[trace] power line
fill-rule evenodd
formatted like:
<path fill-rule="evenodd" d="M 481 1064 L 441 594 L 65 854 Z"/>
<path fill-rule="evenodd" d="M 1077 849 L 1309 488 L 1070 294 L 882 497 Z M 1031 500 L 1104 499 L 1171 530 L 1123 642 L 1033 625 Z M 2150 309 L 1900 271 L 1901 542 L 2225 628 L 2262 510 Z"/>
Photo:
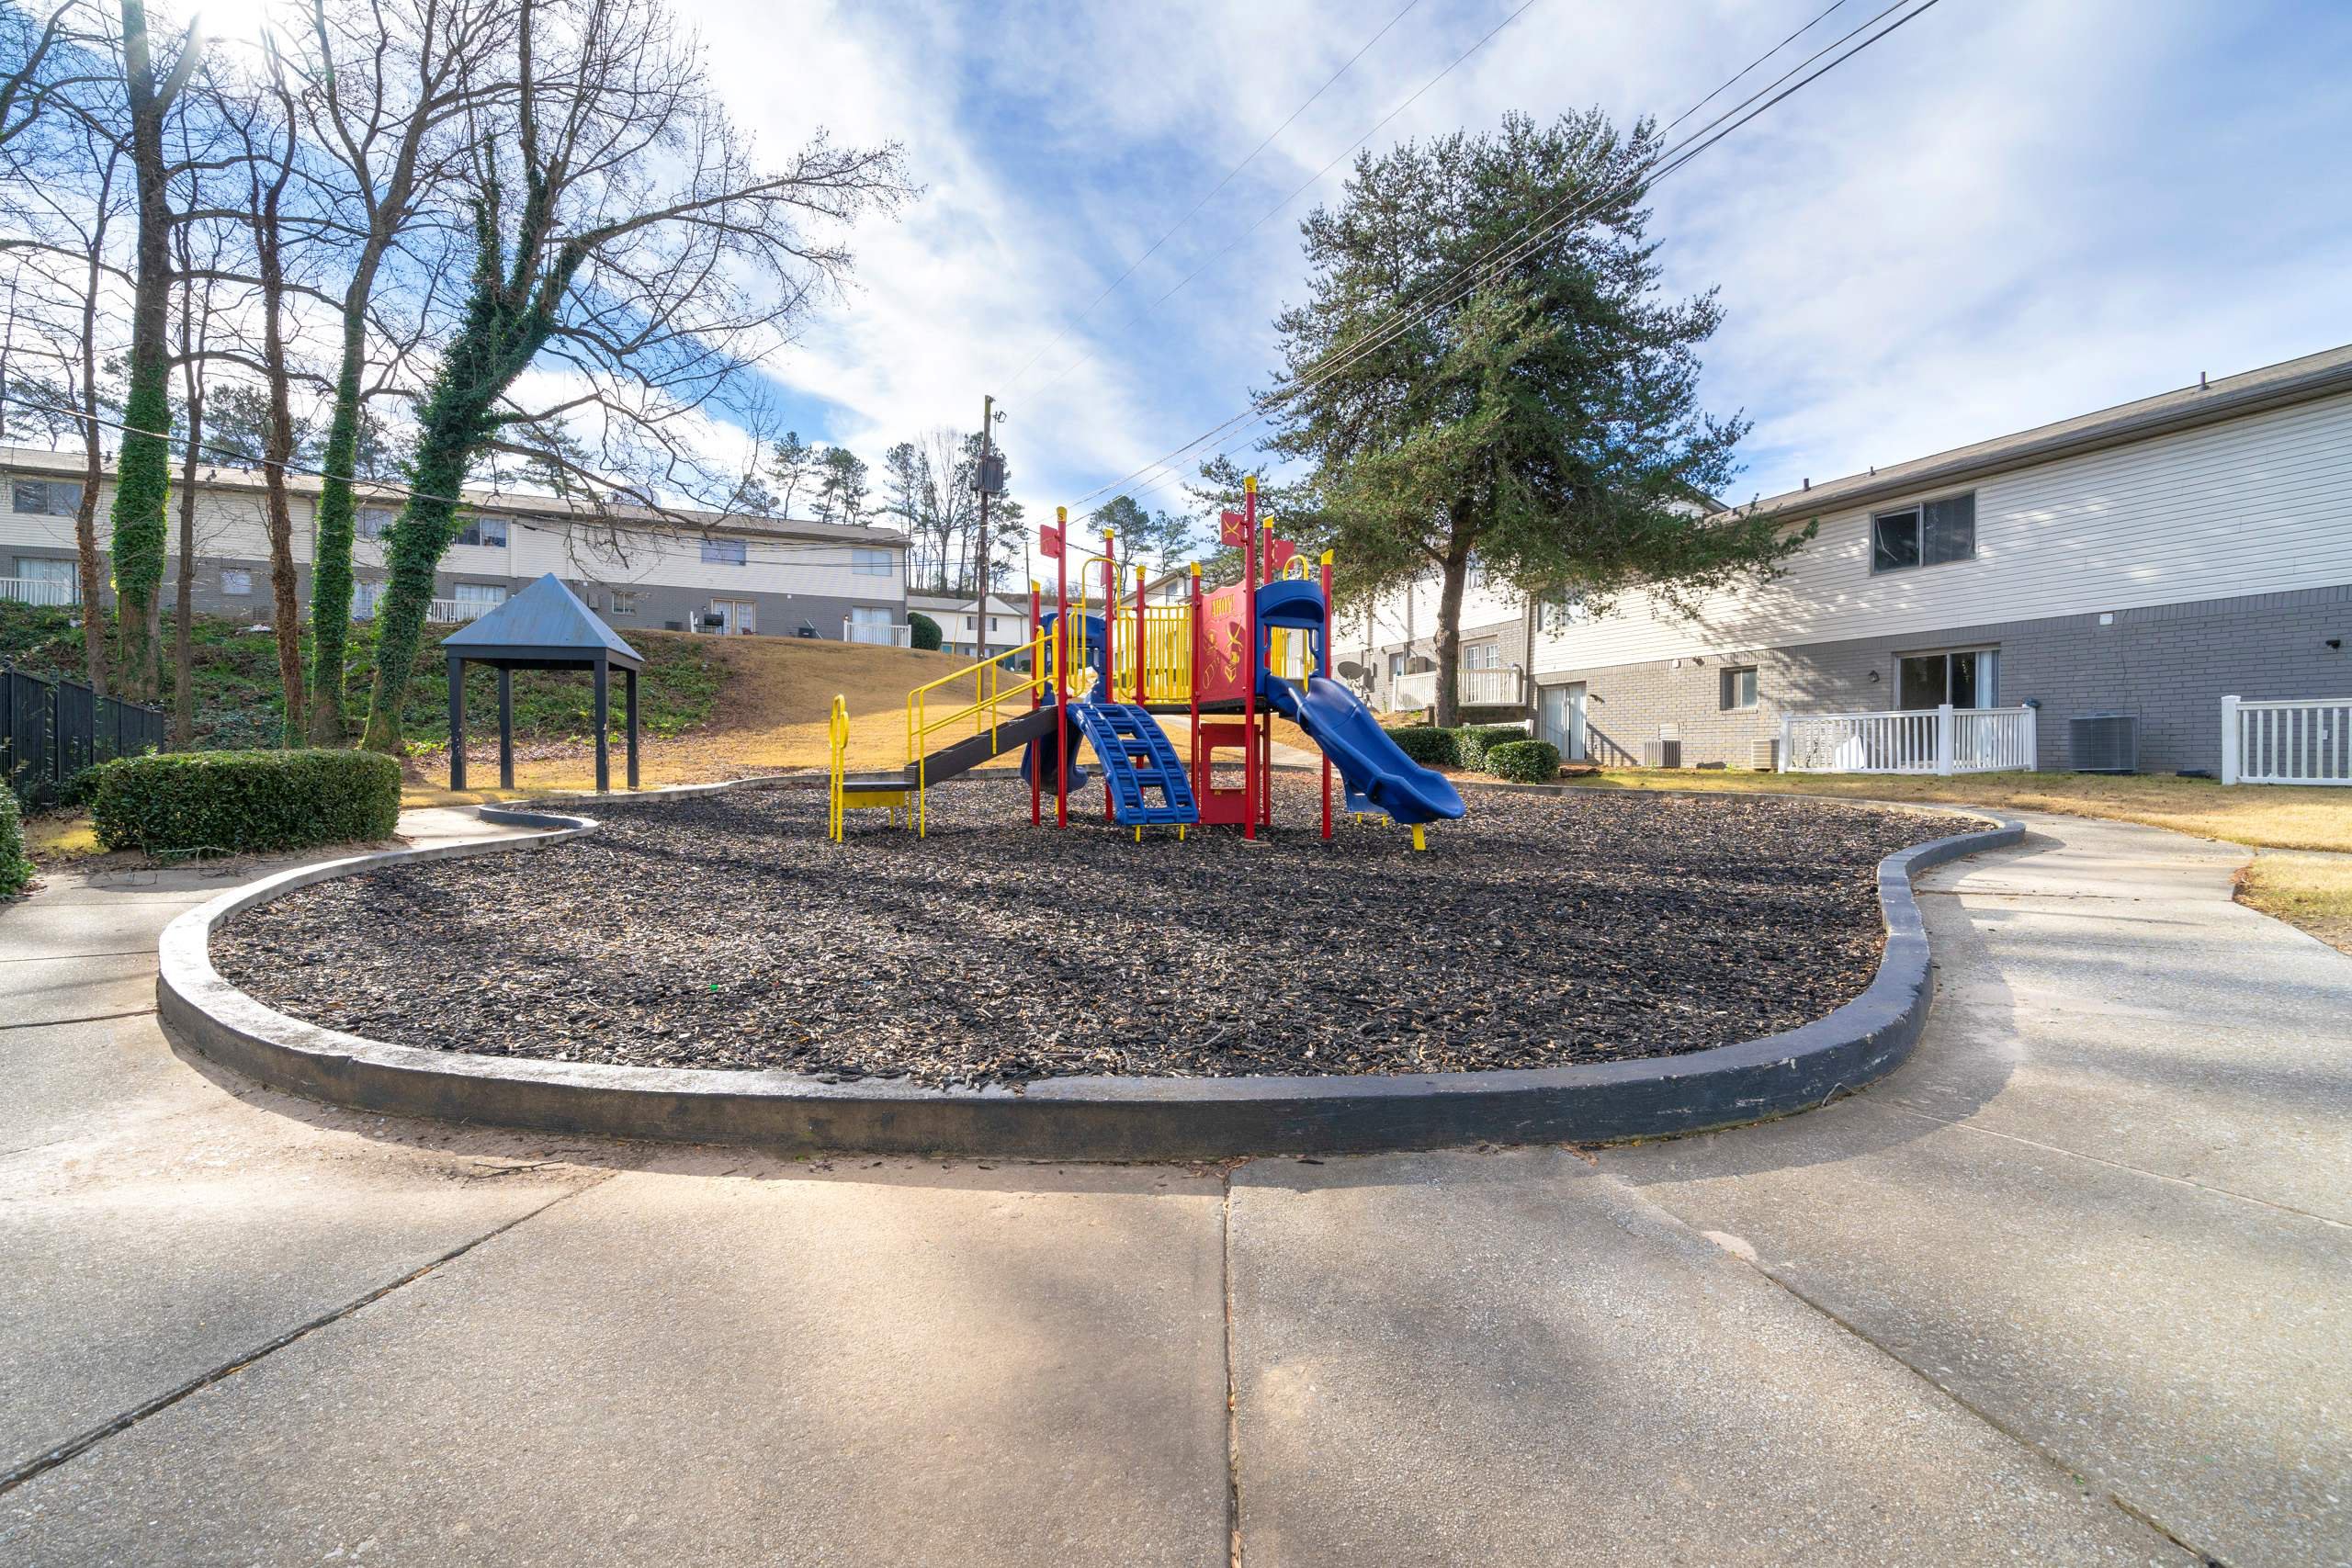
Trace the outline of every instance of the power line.
<path fill-rule="evenodd" d="M 1419 0 L 1407 0 L 1407 4 L 1244 158 L 1231 167 L 1193 206 L 1094 298 L 1080 314 L 1067 322 L 1013 374 L 1013 390 L 1031 368 L 1126 280 L 1136 270 L 1205 207 L 1208 202 L 1272 142 L 1389 31 L 1419 4 Z"/>
<path fill-rule="evenodd" d="M 1679 169 L 1720 141 L 1932 7 L 1939 0 L 1928 0 L 1813 73 L 1775 93 L 1783 84 L 1913 0 L 1895 2 L 1659 154 L 1634 182 L 1600 193 L 1565 213 L 1566 200 L 1534 218 L 1458 270 L 1441 288 L 1449 288 L 1483 268 L 1487 276 L 1526 257 L 1557 229 L 1621 195 L 1647 188 Z M 1181 480 L 1182 476 L 1170 467 L 1174 460 L 1268 416 L 1272 411 L 1340 372 L 1446 305 L 1476 290 L 1479 280 L 1421 307 L 1405 304 L 1364 332 L 1355 342 L 1334 350 L 1287 390 L 1272 394 L 1170 452 L 1150 461 L 1122 479 L 1080 497 L 1073 505 L 1084 505 L 1095 496 L 1118 490 L 1159 468 Z M 1498 252 L 1532 231 L 1527 241 L 1488 266 Z M 1790 39 L 1801 36 L 1845 2 L 1840 0 Z M 1167 482 L 1163 479 L 1140 487 L 1147 492 Z M 1731 80 L 1735 81 L 1757 68 L 1752 63 Z M 1785 39 L 1757 63 L 1786 46 Z"/>
<path fill-rule="evenodd" d="M 73 419 L 121 434 L 147 436 L 165 441 L 184 451 L 189 445 L 174 433 L 139 429 L 115 420 L 62 408 L 46 401 L 0 390 L 0 401 L 39 412 L 48 416 Z M 397 481 L 344 476 L 340 481 L 369 493 L 364 497 L 355 496 L 355 511 L 359 502 L 375 500 L 386 493 L 406 499 L 426 501 L 478 512 L 485 509 L 484 502 L 436 495 Z M 546 520 L 584 519 L 620 525 L 656 520 L 622 518 L 608 513 L 573 509 L 567 500 L 564 517 Z M 195 444 L 197 450 L 240 464 L 251 461 L 248 454 L 232 447 L 199 442 Z M 287 473 L 324 481 L 337 478 L 323 470 L 288 462 L 276 465 Z M 808 555 L 840 547 L 812 544 L 804 545 L 779 536 L 773 541 L 783 547 Z M 502 495 L 510 502 L 558 499 L 492 491 L 489 509 L 495 510 Z M 835 558 L 840 564 L 854 564 L 854 556 L 844 552 Z M 738 514 L 721 513 L 720 523 Z M 255 470 L 241 468 L 232 471 L 251 472 Z M 527 525 L 531 517 L 517 518 Z"/>
<path fill-rule="evenodd" d="M 1374 125 L 1228 242 L 1165 292 L 1121 322 L 1109 335 L 1115 337 L 1138 322 L 1221 260 L 1268 220 L 1320 181 L 1337 166 L 1530 8 L 1538 1 L 1523 0 L 1520 6 L 1394 107 Z M 1060 369 L 1046 385 L 1050 388 L 1098 355 L 1099 350 L 1091 347 Z"/>
<path fill-rule="evenodd" d="M 1860 25 L 1815 52 L 1766 86 L 1659 153 L 1650 168 L 1645 171 L 1640 180 L 1617 190 L 1604 191 L 1584 201 L 1574 210 L 1555 217 L 1574 197 L 1565 198 L 1552 209 L 1531 219 L 1512 234 L 1498 242 L 1478 256 L 1463 265 L 1442 287 L 1448 287 L 1468 276 L 1505 247 L 1512 244 L 1540 223 L 1545 226 L 1533 236 L 1536 243 L 1566 222 L 1585 214 L 1624 191 L 1638 189 L 1643 184 L 1652 185 L 1681 166 L 1726 134 L 1760 114 L 1789 95 L 1785 92 L 1727 127 L 1726 122 L 1820 59 L 1912 0 L 1894 0 L 1892 4 Z M 1410 304 L 1402 305 L 1364 331 L 1355 342 L 1331 352 L 1325 360 L 1287 392 L 1263 400 L 1171 453 L 1143 467 L 1127 478 L 1134 479 L 1228 433 L 1238 434 L 1238 429 L 1261 419 L 1273 409 L 1351 366 L 1374 350 L 1394 340 L 1405 329 L 1475 288 L 1475 284 L 1435 302 L 1430 310 L 1412 316 Z M 1797 84 L 1797 87 L 1804 86 L 1884 35 L 1873 36 L 1846 56 L 1841 56 L 1829 66 Z M 1734 76 L 1733 82 L 1747 74 L 1786 45 L 1788 39 Z M 1839 0 L 1790 38 L 1799 37 L 1840 6 L 1845 0 Z M 1531 252 L 1531 244 L 1503 258 L 1502 265 L 1511 265 Z M 1921 13 L 1937 0 L 1928 0 L 1918 8 Z M 1721 94 L 1720 87 L 1708 96 L 1709 100 Z M 1898 27 L 1912 17 L 1906 17 L 1894 25 Z M 1688 111 L 1677 120 L 1690 118 Z M 1717 127 L 1724 130 L 1711 136 Z M 1121 479 L 1117 484 L 1124 485 L 1128 480 Z M 1894 26 L 1884 31 L 1893 32 Z"/>

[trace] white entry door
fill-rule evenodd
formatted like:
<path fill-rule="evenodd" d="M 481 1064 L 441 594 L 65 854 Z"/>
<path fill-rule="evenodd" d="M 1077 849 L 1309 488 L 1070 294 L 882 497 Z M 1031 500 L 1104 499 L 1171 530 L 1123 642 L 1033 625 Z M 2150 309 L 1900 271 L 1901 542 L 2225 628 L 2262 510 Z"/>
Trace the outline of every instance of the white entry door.
<path fill-rule="evenodd" d="M 1544 687 L 1540 717 L 1541 736 L 1557 748 L 1564 761 L 1587 761 L 1586 710 L 1587 687 L 1582 682 Z"/>

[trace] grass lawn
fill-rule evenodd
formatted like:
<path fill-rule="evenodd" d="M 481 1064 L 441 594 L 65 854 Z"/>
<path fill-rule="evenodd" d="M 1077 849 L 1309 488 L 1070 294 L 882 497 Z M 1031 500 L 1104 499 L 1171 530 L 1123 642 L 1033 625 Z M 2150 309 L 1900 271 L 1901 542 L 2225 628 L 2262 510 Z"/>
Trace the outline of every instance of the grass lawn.
<path fill-rule="evenodd" d="M 2352 953 L 2352 860 L 2287 852 L 2259 854 L 2239 877 L 2238 897 L 2241 902 L 2300 927 L 2347 953 Z"/>
<path fill-rule="evenodd" d="M 1600 786 L 1775 792 L 2006 807 L 2129 821 L 2255 847 L 2352 852 L 2352 789 L 2242 785 L 2226 788 L 2215 782 L 2165 775 L 2118 776 L 2066 773 L 1993 773 L 1941 778 L 1902 775 L 1776 774 L 1727 770 L 1604 770 L 1578 782 Z"/>

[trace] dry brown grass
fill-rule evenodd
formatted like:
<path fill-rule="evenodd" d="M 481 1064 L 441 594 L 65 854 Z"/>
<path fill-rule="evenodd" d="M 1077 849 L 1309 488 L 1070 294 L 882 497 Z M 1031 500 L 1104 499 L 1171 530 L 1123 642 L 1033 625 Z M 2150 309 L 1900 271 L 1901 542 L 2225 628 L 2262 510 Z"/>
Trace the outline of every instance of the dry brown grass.
<path fill-rule="evenodd" d="M 2115 776 L 2064 773 L 2003 773 L 1941 778 L 1887 775 L 1774 774 L 1724 770 L 1604 770 L 1579 782 L 1606 786 L 1799 793 L 1824 795 L 1977 805 L 2129 821 L 2251 846 L 2352 852 L 2352 790 L 2242 785 L 2226 789 L 2216 782 L 2164 775 Z"/>
<path fill-rule="evenodd" d="M 2352 860 L 2307 853 L 2281 852 L 2258 855 L 2239 875 L 2238 899 L 2254 908 L 2292 923 L 2348 953 L 2352 953 Z"/>

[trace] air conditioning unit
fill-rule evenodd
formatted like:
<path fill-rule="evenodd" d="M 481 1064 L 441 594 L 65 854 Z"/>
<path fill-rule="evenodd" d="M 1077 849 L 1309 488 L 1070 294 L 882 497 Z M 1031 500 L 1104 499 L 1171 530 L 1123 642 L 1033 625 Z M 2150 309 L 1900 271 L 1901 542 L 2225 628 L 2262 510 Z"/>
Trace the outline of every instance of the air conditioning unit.
<path fill-rule="evenodd" d="M 1679 769 L 1682 765 L 1680 739 L 1645 740 L 1642 744 L 1642 765 L 1646 768 Z"/>
<path fill-rule="evenodd" d="M 1777 738 L 1765 738 L 1752 741 L 1750 770 L 1760 772 L 1779 772 L 1779 741 Z"/>
<path fill-rule="evenodd" d="M 2138 720 L 2135 715 L 2119 712 L 2073 716 L 2069 720 L 2069 751 L 2075 772 L 2127 774 L 2138 772 Z"/>

